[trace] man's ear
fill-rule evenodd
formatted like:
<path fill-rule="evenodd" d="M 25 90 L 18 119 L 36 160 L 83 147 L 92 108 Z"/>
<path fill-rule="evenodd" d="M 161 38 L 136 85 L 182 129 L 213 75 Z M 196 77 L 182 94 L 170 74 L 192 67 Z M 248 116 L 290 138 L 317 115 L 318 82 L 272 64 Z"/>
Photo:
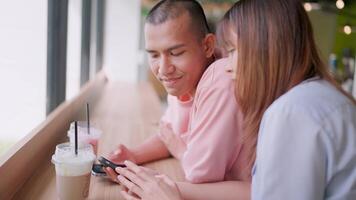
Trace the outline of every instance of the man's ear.
<path fill-rule="evenodd" d="M 206 35 L 203 41 L 203 45 L 206 57 L 209 58 L 213 56 L 216 44 L 216 36 L 214 34 L 210 33 Z"/>

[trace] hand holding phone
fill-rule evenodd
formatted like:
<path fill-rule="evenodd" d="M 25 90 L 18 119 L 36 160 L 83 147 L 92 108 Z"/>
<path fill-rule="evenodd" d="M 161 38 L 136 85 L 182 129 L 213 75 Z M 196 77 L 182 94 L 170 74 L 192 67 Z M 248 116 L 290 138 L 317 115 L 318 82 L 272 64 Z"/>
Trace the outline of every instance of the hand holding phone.
<path fill-rule="evenodd" d="M 118 167 L 126 167 L 126 165 L 122 164 L 116 164 L 107 159 L 102 156 L 100 156 L 98 160 L 104 167 L 109 167 L 113 169 L 115 172 L 115 168 Z"/>
<path fill-rule="evenodd" d="M 99 164 L 94 164 L 92 168 L 92 174 L 95 176 L 107 176 L 107 175 L 103 168 L 105 167 L 109 167 L 113 169 L 114 172 L 115 170 L 115 168 L 118 167 L 127 167 L 123 164 L 116 164 L 105 158 L 101 156 L 98 160 L 101 163 Z"/>

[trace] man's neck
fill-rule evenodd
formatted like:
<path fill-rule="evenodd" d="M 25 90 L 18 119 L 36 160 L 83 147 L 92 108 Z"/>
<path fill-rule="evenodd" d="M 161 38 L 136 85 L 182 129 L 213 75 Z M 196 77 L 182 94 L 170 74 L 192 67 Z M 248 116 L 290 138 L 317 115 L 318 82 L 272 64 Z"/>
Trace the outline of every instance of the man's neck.
<path fill-rule="evenodd" d="M 195 89 L 193 93 L 189 93 L 179 96 L 176 97 L 180 100 L 180 101 L 185 102 L 190 100 L 194 97 L 195 91 Z"/>

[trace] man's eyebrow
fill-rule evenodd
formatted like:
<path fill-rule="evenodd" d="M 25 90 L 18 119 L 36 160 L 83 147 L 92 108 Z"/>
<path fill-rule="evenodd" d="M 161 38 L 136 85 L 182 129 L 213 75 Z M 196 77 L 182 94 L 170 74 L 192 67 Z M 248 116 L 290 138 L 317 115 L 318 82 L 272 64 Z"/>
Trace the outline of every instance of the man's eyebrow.
<path fill-rule="evenodd" d="M 176 45 L 175 45 L 171 47 L 168 47 L 170 48 L 163 50 L 166 51 L 170 51 L 183 47 L 187 45 L 183 44 L 178 44 Z M 146 52 L 151 53 L 156 53 L 157 51 L 156 50 L 146 49 Z"/>
<path fill-rule="evenodd" d="M 146 48 L 146 52 L 150 53 L 154 53 L 158 51 L 147 49 Z"/>
<path fill-rule="evenodd" d="M 167 49 L 166 51 L 171 51 L 185 46 L 185 44 L 177 44 L 179 45 L 175 45 Z"/>

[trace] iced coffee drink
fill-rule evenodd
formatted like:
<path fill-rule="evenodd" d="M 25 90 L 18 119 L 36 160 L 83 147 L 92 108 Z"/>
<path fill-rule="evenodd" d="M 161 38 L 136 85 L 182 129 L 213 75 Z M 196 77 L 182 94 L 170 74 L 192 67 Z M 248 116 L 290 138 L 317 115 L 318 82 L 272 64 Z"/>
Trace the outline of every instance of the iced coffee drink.
<path fill-rule="evenodd" d="M 56 150 L 54 155 L 52 157 L 52 161 L 55 165 L 56 177 L 56 181 L 57 195 L 60 200 L 79 200 L 84 199 L 88 197 L 90 181 L 90 174 L 91 170 L 95 157 L 91 145 L 81 145 L 78 149 L 77 154 L 75 154 L 74 146 L 69 143 L 64 143 L 56 146 Z"/>

